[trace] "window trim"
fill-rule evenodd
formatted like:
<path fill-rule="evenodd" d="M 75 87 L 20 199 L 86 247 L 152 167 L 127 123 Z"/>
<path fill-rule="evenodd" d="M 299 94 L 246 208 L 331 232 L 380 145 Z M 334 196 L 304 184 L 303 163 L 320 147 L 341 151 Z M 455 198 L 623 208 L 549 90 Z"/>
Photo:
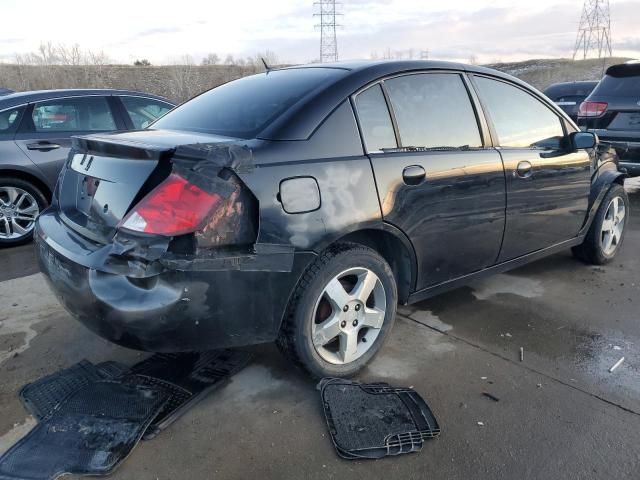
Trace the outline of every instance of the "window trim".
<path fill-rule="evenodd" d="M 536 92 L 503 78 L 485 74 L 473 72 L 468 72 L 469 81 L 475 91 L 480 105 L 484 113 L 495 148 L 505 150 L 539 150 L 538 148 L 530 146 L 528 147 L 522 147 L 502 146 L 494 123 L 486 103 L 482 97 L 478 84 L 475 81 L 475 77 L 480 77 L 506 84 L 518 89 L 543 104 L 550 112 L 557 117 L 565 138 L 568 134 L 568 130 L 565 116 L 557 111 L 558 107 L 554 103 L 549 101 L 543 96 L 536 94 Z"/>
<path fill-rule="evenodd" d="M 392 105 L 384 82 L 388 80 L 411 75 L 438 74 L 449 74 L 458 76 L 462 82 L 467 92 L 472 109 L 474 113 L 481 143 L 481 149 L 486 149 L 494 146 L 493 136 L 484 110 L 479 100 L 477 93 L 467 80 L 466 77 L 468 72 L 460 70 L 438 69 L 433 69 L 429 70 L 420 70 L 401 72 L 388 75 L 377 79 L 359 88 L 353 93 L 349 97 L 356 119 L 364 151 L 367 155 L 389 153 L 380 150 L 372 151 L 367 150 L 356 104 L 356 97 L 361 93 L 379 83 L 382 89 L 394 130 L 396 141 L 396 148 L 402 148 L 400 132 L 397 123 L 395 112 Z M 430 152 L 416 152 L 422 155 Z"/>

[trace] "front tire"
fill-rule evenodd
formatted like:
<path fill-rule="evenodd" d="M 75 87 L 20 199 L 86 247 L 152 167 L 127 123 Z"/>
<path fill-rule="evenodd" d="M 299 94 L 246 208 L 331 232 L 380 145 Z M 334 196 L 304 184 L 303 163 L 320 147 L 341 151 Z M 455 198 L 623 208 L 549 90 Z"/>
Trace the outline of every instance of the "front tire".
<path fill-rule="evenodd" d="M 393 272 L 385 260 L 375 251 L 359 244 L 341 243 L 329 248 L 314 261 L 302 277 L 290 301 L 277 342 L 281 351 L 300 367 L 316 378 L 329 377 L 349 377 L 361 370 L 380 350 L 394 322 L 397 302 L 397 288 Z"/>
<path fill-rule="evenodd" d="M 622 185 L 614 184 L 604 198 L 598 210 L 587 235 L 583 243 L 572 249 L 574 256 L 587 263 L 597 265 L 603 265 L 612 261 L 620 249 L 624 238 L 627 221 L 629 217 L 630 205 L 628 197 Z"/>
<path fill-rule="evenodd" d="M 48 204 L 47 199 L 41 191 L 30 182 L 17 178 L 0 178 L 0 247 L 7 247 L 14 246 L 29 242 L 32 238 L 37 216 Z"/>

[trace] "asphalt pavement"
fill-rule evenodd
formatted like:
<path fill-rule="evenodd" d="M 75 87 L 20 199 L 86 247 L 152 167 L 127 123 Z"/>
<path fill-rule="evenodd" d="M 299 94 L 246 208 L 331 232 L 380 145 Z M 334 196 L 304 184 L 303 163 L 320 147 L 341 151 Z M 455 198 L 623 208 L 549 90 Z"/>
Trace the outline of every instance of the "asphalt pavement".
<path fill-rule="evenodd" d="M 442 426 L 441 437 L 427 442 L 421 453 L 375 461 L 348 461 L 338 458 L 329 439 L 315 384 L 288 364 L 272 345 L 254 347 L 256 360 L 153 440 L 142 442 L 112 477 L 116 479 L 244 479 L 248 478 L 489 479 L 637 479 L 640 469 L 640 218 L 640 181 L 630 181 L 628 188 L 633 204 L 623 251 L 612 264 L 602 267 L 585 266 L 565 252 L 502 275 L 498 275 L 401 310 L 391 337 L 382 352 L 358 378 L 364 381 L 385 381 L 394 385 L 414 387 L 428 402 Z M 60 307 L 37 271 L 31 245 L 0 251 L 0 452 L 4 451 L 35 424 L 18 401 L 17 391 L 26 383 L 85 359 L 93 361 L 116 360 L 132 364 L 146 355 L 109 344 L 79 325 Z M 622 357 L 626 359 L 612 374 L 607 370 Z M 482 394 L 488 392 L 499 402 Z"/>

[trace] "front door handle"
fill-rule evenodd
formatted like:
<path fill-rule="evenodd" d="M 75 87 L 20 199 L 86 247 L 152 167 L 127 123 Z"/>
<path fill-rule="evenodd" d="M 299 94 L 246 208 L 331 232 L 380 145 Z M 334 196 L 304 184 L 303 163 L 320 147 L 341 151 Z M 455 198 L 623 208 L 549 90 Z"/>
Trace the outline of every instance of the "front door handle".
<path fill-rule="evenodd" d="M 58 144 L 53 143 L 45 141 L 40 142 L 28 144 L 27 145 L 27 149 L 30 150 L 48 151 L 60 148 L 60 145 Z"/>
<path fill-rule="evenodd" d="M 518 176 L 522 178 L 528 178 L 532 176 L 533 170 L 532 164 L 528 161 L 522 161 L 517 164 L 516 172 L 517 176 Z"/>
<path fill-rule="evenodd" d="M 405 184 L 410 185 L 418 185 L 423 182 L 426 177 L 426 172 L 424 168 L 418 165 L 409 166 L 403 169 L 403 180 Z"/>

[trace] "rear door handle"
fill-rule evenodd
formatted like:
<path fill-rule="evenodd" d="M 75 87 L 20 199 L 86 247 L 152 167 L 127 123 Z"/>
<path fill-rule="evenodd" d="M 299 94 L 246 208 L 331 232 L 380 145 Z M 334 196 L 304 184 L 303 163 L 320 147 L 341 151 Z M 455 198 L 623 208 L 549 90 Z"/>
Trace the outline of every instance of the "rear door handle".
<path fill-rule="evenodd" d="M 404 168 L 403 173 L 403 180 L 405 184 L 410 185 L 418 185 L 423 182 L 426 177 L 426 172 L 424 168 L 417 165 L 412 165 Z"/>
<path fill-rule="evenodd" d="M 27 149 L 30 150 L 48 151 L 60 148 L 59 144 L 43 141 L 44 142 L 39 142 L 28 144 L 27 145 Z"/>
<path fill-rule="evenodd" d="M 532 164 L 528 161 L 522 161 L 520 162 L 519 162 L 516 169 L 516 173 L 519 177 L 524 178 L 528 178 L 532 176 L 533 170 Z"/>

